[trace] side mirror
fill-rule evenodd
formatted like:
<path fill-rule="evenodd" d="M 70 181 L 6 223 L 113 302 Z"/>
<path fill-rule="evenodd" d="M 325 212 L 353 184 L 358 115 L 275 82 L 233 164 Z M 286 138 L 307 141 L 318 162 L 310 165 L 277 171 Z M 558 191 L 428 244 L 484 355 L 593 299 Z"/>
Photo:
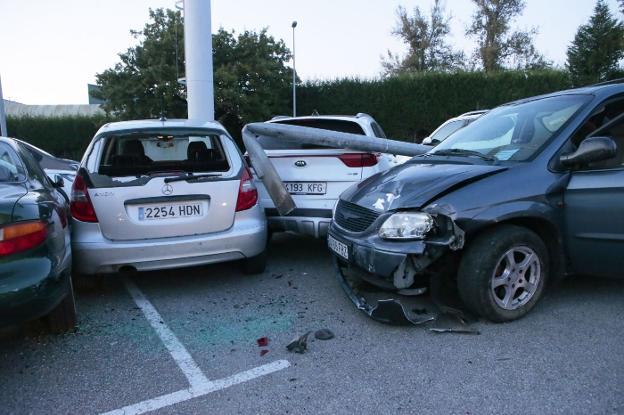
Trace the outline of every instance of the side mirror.
<path fill-rule="evenodd" d="M 565 167 L 581 166 L 591 163 L 603 161 L 616 156 L 617 152 L 617 145 L 613 139 L 609 137 L 590 137 L 581 142 L 577 150 L 572 153 L 560 156 L 560 163 Z"/>
<path fill-rule="evenodd" d="M 54 175 L 53 186 L 56 188 L 63 188 L 64 186 L 64 179 L 60 174 L 56 174 Z"/>

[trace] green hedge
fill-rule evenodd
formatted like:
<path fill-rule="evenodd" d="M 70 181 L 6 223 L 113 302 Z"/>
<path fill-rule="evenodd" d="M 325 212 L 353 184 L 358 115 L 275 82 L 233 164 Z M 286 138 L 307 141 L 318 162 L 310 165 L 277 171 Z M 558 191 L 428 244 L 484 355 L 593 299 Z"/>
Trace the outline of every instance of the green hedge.
<path fill-rule="evenodd" d="M 554 70 L 528 72 L 518 71 L 509 71 L 487 74 L 483 72 L 463 72 L 454 74 L 440 73 L 433 73 L 376 80 L 347 79 L 307 83 L 298 88 L 298 115 L 309 114 L 316 110 L 321 114 L 355 114 L 362 111 L 373 116 L 381 125 L 389 137 L 411 141 L 418 136 L 426 135 L 447 119 L 471 110 L 492 108 L 501 104 L 518 99 L 569 88 L 570 84 L 567 72 Z"/>
<path fill-rule="evenodd" d="M 374 80 L 346 79 L 304 83 L 297 90 L 299 115 L 310 114 L 315 110 L 322 114 L 353 114 L 364 112 L 374 116 L 383 127 L 389 137 L 411 141 L 426 135 L 447 119 L 471 110 L 489 108 L 517 99 L 568 88 L 570 84 L 567 72 L 554 70 L 528 72 L 510 71 L 487 74 L 483 72 L 463 72 L 454 74 L 434 73 Z M 80 159 L 86 147 L 98 128 L 108 120 L 104 116 L 92 117 L 37 118 L 31 117 L 8 119 L 9 135 L 20 138 L 59 156 Z M 236 138 L 240 138 L 240 131 L 229 131 Z M 255 120 L 242 120 L 248 122 Z"/>
<path fill-rule="evenodd" d="M 88 117 L 82 116 L 67 116 L 65 117 L 7 117 L 7 127 L 9 136 L 24 140 L 57 156 L 76 160 L 80 160 L 87 146 L 97 130 L 104 124 L 110 120 L 103 116 Z"/>

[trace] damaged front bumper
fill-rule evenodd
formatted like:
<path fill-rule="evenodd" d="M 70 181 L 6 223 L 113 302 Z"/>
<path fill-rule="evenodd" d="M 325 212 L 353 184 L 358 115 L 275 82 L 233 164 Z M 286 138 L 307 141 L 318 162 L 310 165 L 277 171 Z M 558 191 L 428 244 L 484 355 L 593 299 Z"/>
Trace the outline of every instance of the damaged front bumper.
<path fill-rule="evenodd" d="M 364 272 L 361 276 L 370 283 L 383 288 L 400 290 L 410 288 L 416 281 L 417 277 L 425 271 L 437 260 L 448 251 L 462 249 L 464 242 L 464 233 L 451 219 L 445 218 L 441 222 L 443 227 L 438 234 L 424 240 L 398 241 L 391 241 L 380 238 L 376 231 L 363 235 L 355 235 L 344 231 L 332 222 L 328 235 L 328 243 L 330 250 L 341 263 L 349 267 L 354 267 Z"/>

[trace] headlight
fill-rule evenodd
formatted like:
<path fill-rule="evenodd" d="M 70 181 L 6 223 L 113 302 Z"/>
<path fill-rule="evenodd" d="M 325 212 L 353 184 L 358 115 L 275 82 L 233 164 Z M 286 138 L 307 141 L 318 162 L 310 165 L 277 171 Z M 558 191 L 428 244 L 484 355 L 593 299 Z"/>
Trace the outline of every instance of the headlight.
<path fill-rule="evenodd" d="M 386 239 L 423 239 L 426 235 L 433 227 L 434 222 L 432 216 L 426 213 L 417 212 L 411 213 L 406 212 L 404 213 L 396 213 L 391 216 L 384 222 L 379 231 L 379 237 Z"/>

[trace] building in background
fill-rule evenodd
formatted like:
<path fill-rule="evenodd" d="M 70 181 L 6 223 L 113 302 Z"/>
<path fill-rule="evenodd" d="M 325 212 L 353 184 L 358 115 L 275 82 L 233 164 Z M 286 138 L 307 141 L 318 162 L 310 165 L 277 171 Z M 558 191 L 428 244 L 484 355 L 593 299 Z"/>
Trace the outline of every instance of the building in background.
<path fill-rule="evenodd" d="M 4 99 L 5 112 L 7 117 L 54 117 L 77 116 L 82 116 L 89 117 L 99 115 L 105 115 L 105 111 L 101 107 L 104 101 L 93 96 L 93 92 L 99 90 L 98 85 L 88 84 L 88 104 L 62 105 L 31 105 Z"/>
<path fill-rule="evenodd" d="M 4 100 L 5 109 L 7 117 L 53 117 L 76 116 L 83 116 L 88 117 L 98 115 L 104 115 L 105 113 L 100 104 L 88 104 L 66 105 L 29 105 L 9 100 Z"/>

